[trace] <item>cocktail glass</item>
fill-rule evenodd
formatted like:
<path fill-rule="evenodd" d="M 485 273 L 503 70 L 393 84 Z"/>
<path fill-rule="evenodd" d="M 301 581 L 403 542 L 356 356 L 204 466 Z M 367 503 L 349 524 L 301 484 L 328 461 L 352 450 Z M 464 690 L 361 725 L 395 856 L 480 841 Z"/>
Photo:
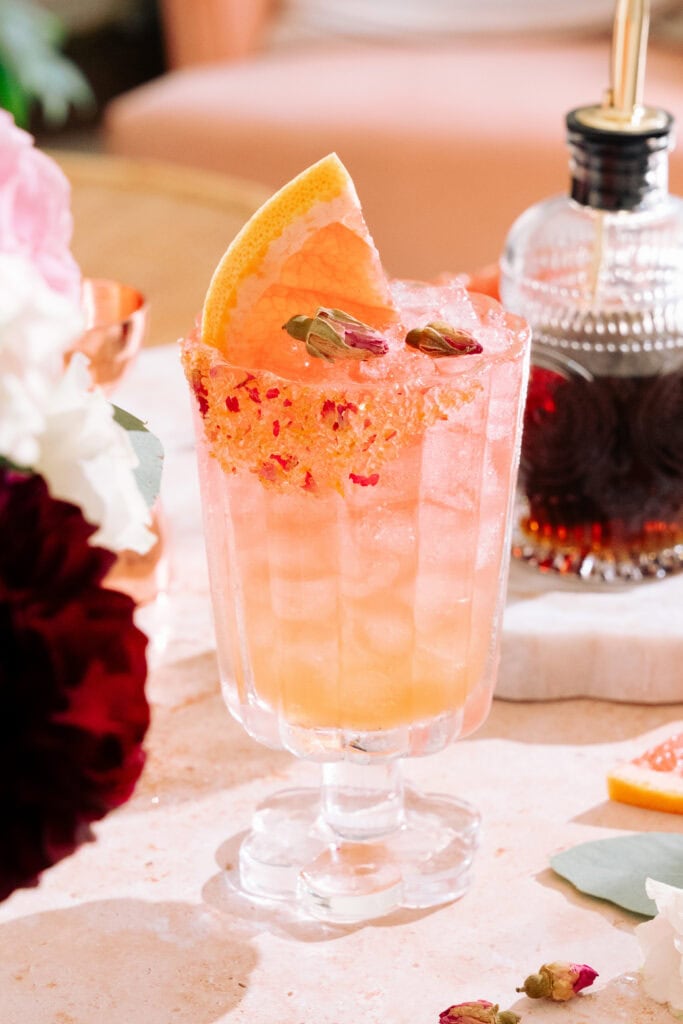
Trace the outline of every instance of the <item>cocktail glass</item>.
<path fill-rule="evenodd" d="M 308 914 L 331 921 L 359 921 L 383 915 L 399 907 L 428 907 L 459 897 L 467 887 L 480 824 L 477 809 L 449 794 L 422 794 L 402 782 L 402 758 L 435 753 L 478 727 L 488 715 L 498 660 L 498 639 L 508 566 L 508 540 L 528 351 L 528 328 L 493 300 L 452 289 L 450 319 L 464 318 L 485 351 L 456 358 L 435 359 L 410 351 L 396 338 L 391 355 L 350 367 L 323 366 L 317 380 L 290 380 L 266 370 L 235 366 L 195 335 L 184 343 L 184 363 L 193 390 L 200 480 L 220 676 L 228 709 L 257 741 L 322 765 L 321 786 L 280 792 L 260 805 L 240 849 L 240 886 L 255 898 L 293 901 Z M 413 302 L 417 320 L 426 297 L 417 285 L 395 286 L 403 308 Z M 374 472 L 353 471 L 373 449 Z"/>

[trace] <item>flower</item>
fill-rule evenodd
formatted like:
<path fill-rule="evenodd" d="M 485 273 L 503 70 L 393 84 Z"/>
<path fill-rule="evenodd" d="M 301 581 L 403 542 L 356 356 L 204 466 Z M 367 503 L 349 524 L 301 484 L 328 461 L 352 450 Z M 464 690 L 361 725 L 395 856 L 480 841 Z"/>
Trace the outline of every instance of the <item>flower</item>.
<path fill-rule="evenodd" d="M 83 355 L 75 354 L 47 404 L 45 430 L 40 439 L 40 453 L 32 466 L 46 478 L 53 496 L 79 504 L 88 521 L 100 525 L 91 542 L 115 551 L 130 550 L 144 554 L 157 539 L 147 526 L 151 523 L 151 514 L 135 480 L 134 471 L 138 462 L 127 433 L 114 419 L 114 409 L 101 392 L 88 390 L 89 377 Z"/>
<path fill-rule="evenodd" d="M 658 913 L 654 919 L 637 926 L 636 935 L 644 960 L 641 970 L 641 977 L 644 990 L 655 1001 L 668 1004 L 673 1013 L 683 1017 L 683 889 L 648 878 L 646 882 L 646 893 L 656 904 Z"/>
<path fill-rule="evenodd" d="M 521 1018 L 512 1011 L 499 1011 L 498 1005 L 485 1000 L 476 1000 L 478 1001 L 455 1004 L 440 1014 L 439 1019 L 439 1024 L 516 1024 Z"/>
<path fill-rule="evenodd" d="M 69 248 L 72 231 L 69 183 L 55 161 L 34 147 L 32 136 L 16 126 L 10 114 L 0 109 L 0 251 L 23 255 L 30 260 L 51 288 L 78 303 L 82 276 Z"/>
<path fill-rule="evenodd" d="M 419 350 L 434 357 L 453 356 L 483 353 L 483 347 L 469 331 L 461 328 L 455 328 L 442 321 L 432 321 L 422 328 L 414 328 L 407 333 L 405 340 L 408 346 Z"/>
<path fill-rule="evenodd" d="M 89 825 L 129 798 L 145 760 L 141 746 L 149 721 L 149 708 L 144 694 L 146 637 L 133 625 L 134 602 L 124 594 L 102 588 L 101 581 L 116 557 L 88 543 L 94 530 L 76 506 L 52 498 L 43 478 L 0 467 L 0 536 L 10 540 L 0 546 L 0 694 L 2 702 L 0 757 L 0 899 L 6 898 L 14 889 L 35 883 L 41 871 L 65 857 L 91 836 Z"/>
<path fill-rule="evenodd" d="M 566 1001 L 572 998 L 585 988 L 590 986 L 598 975 L 596 971 L 587 965 L 561 961 L 541 965 L 538 973 L 529 975 L 521 987 L 517 988 L 517 992 L 524 992 L 529 998 L 548 998 L 554 1001 Z"/>
<path fill-rule="evenodd" d="M 150 514 L 133 474 L 138 462 L 125 429 L 114 420 L 114 410 L 101 393 L 91 389 L 83 355 L 76 354 L 65 371 L 64 353 L 82 331 L 82 315 L 70 300 L 52 290 L 25 256 L 0 254 L 0 455 L 17 467 L 33 469 L 44 477 L 54 497 L 79 504 L 88 520 L 99 527 L 91 541 L 115 551 L 129 549 L 144 553 L 155 541 L 149 528 Z"/>
<path fill-rule="evenodd" d="M 363 360 L 373 356 L 385 355 L 389 349 L 387 341 L 378 331 L 341 310 L 331 308 L 319 307 L 314 318 L 298 315 L 292 317 L 282 326 L 292 337 L 305 342 L 307 353 L 332 363 L 335 357 L 353 358 Z"/>
<path fill-rule="evenodd" d="M 79 336 L 83 328 L 83 317 L 78 307 L 46 285 L 39 273 L 25 256 L 0 253 L 0 453 L 19 466 L 30 466 L 38 456 L 39 444 L 38 437 L 45 428 L 47 406 L 55 384 L 63 372 L 63 353 L 74 338 Z"/>

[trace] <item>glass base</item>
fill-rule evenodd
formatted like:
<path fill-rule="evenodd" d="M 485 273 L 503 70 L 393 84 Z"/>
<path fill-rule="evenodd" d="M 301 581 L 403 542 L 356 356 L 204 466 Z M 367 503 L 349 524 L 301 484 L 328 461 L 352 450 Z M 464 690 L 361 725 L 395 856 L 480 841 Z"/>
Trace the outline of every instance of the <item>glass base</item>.
<path fill-rule="evenodd" d="M 323 818 L 320 789 L 294 789 L 278 792 L 258 807 L 252 822 L 252 830 L 241 843 L 239 859 L 240 885 L 246 894 L 261 900 L 290 902 L 307 916 L 333 923 L 357 923 L 386 915 L 400 908 L 429 908 L 460 898 L 469 886 L 471 865 L 478 841 L 479 813 L 468 803 L 444 795 L 422 794 L 406 786 L 398 827 L 385 835 L 350 839 L 348 829 L 343 836 Z"/>

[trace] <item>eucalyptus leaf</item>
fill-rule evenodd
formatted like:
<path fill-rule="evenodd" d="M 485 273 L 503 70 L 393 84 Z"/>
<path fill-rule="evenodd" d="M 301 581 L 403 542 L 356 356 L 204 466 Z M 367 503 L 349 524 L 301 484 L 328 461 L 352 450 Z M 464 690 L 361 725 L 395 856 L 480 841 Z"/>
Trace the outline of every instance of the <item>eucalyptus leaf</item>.
<path fill-rule="evenodd" d="M 159 494 L 164 453 L 162 444 L 156 436 L 150 432 L 143 422 L 131 414 L 117 406 L 113 406 L 115 421 L 127 431 L 138 460 L 138 465 L 134 472 L 137 484 L 147 504 L 151 507 Z"/>
<path fill-rule="evenodd" d="M 648 877 L 683 889 L 683 834 L 652 832 L 613 837 L 581 844 L 553 856 L 550 863 L 555 872 L 570 882 L 582 893 L 606 900 L 635 913 L 650 917 L 656 915 L 656 906 L 645 893 L 645 881 Z"/>

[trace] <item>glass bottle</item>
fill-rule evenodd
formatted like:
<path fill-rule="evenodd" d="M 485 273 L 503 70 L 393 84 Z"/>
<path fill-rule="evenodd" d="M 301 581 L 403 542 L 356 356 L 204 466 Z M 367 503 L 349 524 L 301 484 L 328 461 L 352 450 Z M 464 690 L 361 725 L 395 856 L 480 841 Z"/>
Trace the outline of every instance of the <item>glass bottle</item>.
<path fill-rule="evenodd" d="M 505 306 L 525 317 L 533 327 L 532 368 L 525 416 L 513 555 L 545 572 L 605 584 L 664 577 L 683 568 L 683 201 L 668 193 L 668 156 L 673 137 L 671 115 L 641 104 L 648 7 L 644 0 L 618 0 L 615 24 L 611 86 L 602 105 L 577 109 L 567 115 L 571 184 L 569 195 L 551 198 L 528 209 L 512 226 L 501 262 L 501 296 Z"/>

